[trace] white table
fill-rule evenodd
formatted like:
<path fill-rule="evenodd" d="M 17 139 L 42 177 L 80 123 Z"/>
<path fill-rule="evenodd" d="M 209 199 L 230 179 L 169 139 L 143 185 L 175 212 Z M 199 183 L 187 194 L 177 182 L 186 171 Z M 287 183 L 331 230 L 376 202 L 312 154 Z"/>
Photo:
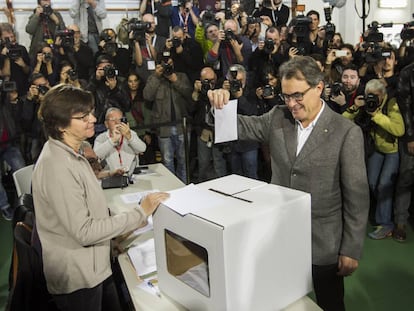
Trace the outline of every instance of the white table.
<path fill-rule="evenodd" d="M 121 199 L 121 194 L 153 190 L 167 191 L 177 189 L 185 186 L 177 177 L 161 164 L 149 165 L 149 169 L 155 174 L 141 175 L 137 176 L 135 183 L 123 189 L 108 189 L 104 191 L 106 196 L 109 208 L 113 214 L 123 213 L 137 204 L 125 204 Z M 170 298 L 162 293 L 160 297 L 147 292 L 138 286 L 142 281 L 138 277 L 127 254 L 123 253 L 118 256 L 119 263 L 134 306 L 137 311 L 185 311 L 186 309 Z M 288 306 L 284 311 L 322 311 L 309 297 L 305 296 Z M 153 237 L 153 232 L 150 231 L 132 239 L 126 239 L 122 244 L 126 245 L 133 242 L 135 244 Z"/>

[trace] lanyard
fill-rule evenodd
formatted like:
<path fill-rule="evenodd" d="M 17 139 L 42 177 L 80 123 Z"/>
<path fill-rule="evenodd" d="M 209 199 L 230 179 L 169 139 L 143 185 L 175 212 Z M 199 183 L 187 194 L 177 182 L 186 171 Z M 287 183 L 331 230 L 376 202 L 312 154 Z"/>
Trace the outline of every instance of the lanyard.
<path fill-rule="evenodd" d="M 116 149 L 118 153 L 119 161 L 121 168 L 123 165 L 123 163 L 121 154 L 121 150 L 123 142 L 123 138 L 125 137 L 122 136 L 120 141 L 118 145 L 114 147 L 116 148 L 114 149 Z"/>

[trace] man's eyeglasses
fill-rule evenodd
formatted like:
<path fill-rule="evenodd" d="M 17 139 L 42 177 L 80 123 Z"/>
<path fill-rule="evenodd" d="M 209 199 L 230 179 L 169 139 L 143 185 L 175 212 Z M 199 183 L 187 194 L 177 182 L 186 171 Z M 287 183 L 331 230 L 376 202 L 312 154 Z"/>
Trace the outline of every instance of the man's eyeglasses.
<path fill-rule="evenodd" d="M 305 95 L 309 90 L 313 88 L 314 87 L 310 87 L 303 92 L 296 92 L 292 94 L 285 94 L 283 93 L 279 94 L 279 97 L 287 104 L 289 103 L 290 99 L 292 99 L 296 101 L 296 102 L 300 102 L 304 100 L 303 99 Z"/>
<path fill-rule="evenodd" d="M 70 118 L 73 119 L 80 120 L 84 122 L 85 122 L 85 123 L 90 121 L 91 117 L 94 117 L 95 111 L 93 110 L 90 111 L 81 116 L 74 116 Z"/>

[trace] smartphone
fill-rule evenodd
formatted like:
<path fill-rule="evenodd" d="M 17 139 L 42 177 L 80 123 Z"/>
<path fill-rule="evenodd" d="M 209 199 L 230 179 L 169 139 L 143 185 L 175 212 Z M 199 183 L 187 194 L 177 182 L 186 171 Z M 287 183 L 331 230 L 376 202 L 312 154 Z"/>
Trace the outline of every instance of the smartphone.
<path fill-rule="evenodd" d="M 335 56 L 338 57 L 343 57 L 347 55 L 347 51 L 343 50 L 336 50 L 335 52 Z"/>
<path fill-rule="evenodd" d="M 127 118 L 125 116 L 121 118 L 121 122 L 126 124 L 127 122 Z"/>

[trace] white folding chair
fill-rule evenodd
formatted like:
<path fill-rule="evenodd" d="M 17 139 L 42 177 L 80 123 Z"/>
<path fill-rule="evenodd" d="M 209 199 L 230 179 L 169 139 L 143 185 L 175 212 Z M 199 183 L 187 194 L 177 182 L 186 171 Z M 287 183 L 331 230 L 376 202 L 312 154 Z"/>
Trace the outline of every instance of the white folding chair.
<path fill-rule="evenodd" d="M 13 173 L 13 178 L 16 189 L 17 195 L 19 198 L 22 194 L 26 193 L 30 194 L 31 192 L 31 184 L 33 168 L 33 164 L 22 168 L 18 170 Z"/>

